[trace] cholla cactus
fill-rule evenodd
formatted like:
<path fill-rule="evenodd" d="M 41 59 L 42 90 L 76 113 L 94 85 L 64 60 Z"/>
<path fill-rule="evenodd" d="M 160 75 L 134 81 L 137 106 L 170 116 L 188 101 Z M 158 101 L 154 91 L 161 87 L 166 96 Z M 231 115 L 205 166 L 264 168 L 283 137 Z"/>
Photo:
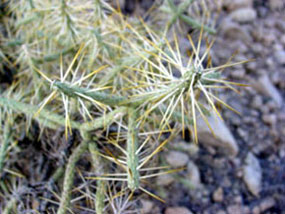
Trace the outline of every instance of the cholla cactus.
<path fill-rule="evenodd" d="M 221 71 L 226 68 L 243 62 L 233 63 L 212 67 L 210 54 L 214 39 L 210 43 L 203 32 L 215 33 L 214 28 L 183 14 L 183 7 L 190 8 L 193 1 L 186 1 L 176 8 L 172 0 L 165 1 L 159 10 L 173 13 L 171 20 L 166 20 L 167 25 L 163 29 L 152 21 L 146 22 L 140 18 L 126 18 L 120 11 L 113 8 L 105 0 L 81 1 L 73 0 L 50 1 L 34 0 L 24 1 L 10 0 L 9 5 L 9 13 L 12 17 L 5 21 L 7 34 L 1 42 L 1 63 L 5 60 L 18 69 L 13 84 L 1 94 L 0 101 L 1 111 L 17 112 L 8 120 L 10 114 L 1 114 L 1 122 L 5 124 L 0 153 L 0 174 L 3 168 L 9 145 L 15 134 L 21 132 L 19 127 L 15 128 L 12 120 L 31 124 L 25 128 L 28 133 L 33 119 L 40 124 L 43 133 L 46 128 L 54 130 L 64 126 L 67 141 L 74 130 L 79 130 L 81 138 L 78 147 L 74 149 L 66 164 L 63 185 L 57 214 L 63 214 L 72 207 L 71 202 L 75 165 L 84 153 L 91 154 L 90 161 L 93 165 L 93 172 L 88 172 L 83 180 L 95 180 L 96 192 L 91 198 L 95 200 L 95 206 L 97 214 L 111 211 L 121 213 L 122 207 L 126 208 L 135 191 L 139 190 L 159 200 L 164 201 L 151 192 L 142 184 L 143 180 L 164 174 L 176 172 L 183 169 L 171 169 L 167 166 L 153 166 L 154 158 L 174 136 L 187 127 L 192 130 L 194 142 L 198 142 L 196 120 L 201 116 L 207 123 L 207 115 L 213 113 L 221 117 L 214 103 L 218 102 L 235 111 L 212 92 L 216 89 L 227 88 L 235 90 L 232 85 L 243 85 L 222 79 Z M 200 30 L 200 35 L 197 42 L 188 34 L 191 51 L 187 57 L 180 51 L 178 38 L 173 27 L 178 18 Z M 110 196 L 118 187 L 111 191 L 109 182 L 122 182 L 120 191 Z M 15 209 L 17 201 L 13 199 L 13 204 L 7 202 L 7 209 Z M 166 139 L 161 135 L 165 132 L 171 132 L 171 137 Z M 115 198 L 124 196 L 125 203 L 117 202 Z M 201 46 L 204 40 L 208 46 L 203 53 Z M 176 122 L 177 126 L 171 127 L 171 122 Z M 109 207 L 106 202 L 105 197 L 110 201 Z M 11 128 L 14 134 L 10 136 Z"/>

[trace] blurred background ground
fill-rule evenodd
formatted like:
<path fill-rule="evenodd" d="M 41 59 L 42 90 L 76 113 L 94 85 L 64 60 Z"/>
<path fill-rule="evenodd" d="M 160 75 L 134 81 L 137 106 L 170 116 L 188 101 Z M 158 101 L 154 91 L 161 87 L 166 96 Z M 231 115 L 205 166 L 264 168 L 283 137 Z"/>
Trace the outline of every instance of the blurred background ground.
<path fill-rule="evenodd" d="M 218 33 L 212 53 L 214 65 L 226 62 L 236 51 L 235 62 L 247 59 L 254 59 L 254 61 L 225 70 L 225 75 L 231 80 L 250 84 L 250 86 L 240 90 L 240 94 L 229 91 L 222 91 L 222 98 L 241 113 L 241 116 L 229 110 L 223 109 L 223 115 L 225 119 L 225 124 L 219 123 L 218 131 L 222 135 L 213 143 L 211 137 L 207 137 L 207 130 L 200 130 L 200 143 L 199 148 L 188 144 L 187 140 L 177 139 L 170 145 L 177 149 L 164 153 L 166 160 L 174 166 L 186 166 L 187 170 L 178 179 L 175 175 L 164 176 L 157 179 L 160 194 L 167 200 L 166 204 L 161 204 L 149 199 L 143 201 L 145 213 L 186 214 L 190 213 L 199 214 L 279 214 L 285 213 L 285 110 L 284 106 L 285 94 L 285 12 L 283 0 L 234 0 L 230 1 L 224 1 L 221 13 L 217 21 Z M 131 13 L 129 8 L 134 8 L 134 1 L 126 1 L 126 12 Z M 143 0 L 140 5 L 144 7 L 152 2 Z M 185 42 L 185 49 L 190 46 Z M 180 38 L 181 43 L 185 38 Z M 226 129 L 230 131 L 230 135 Z"/>

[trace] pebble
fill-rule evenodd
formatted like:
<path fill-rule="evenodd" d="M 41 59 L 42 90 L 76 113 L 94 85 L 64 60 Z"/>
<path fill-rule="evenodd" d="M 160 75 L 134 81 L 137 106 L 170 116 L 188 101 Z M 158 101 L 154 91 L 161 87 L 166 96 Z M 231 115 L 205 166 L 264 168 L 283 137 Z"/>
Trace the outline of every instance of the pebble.
<path fill-rule="evenodd" d="M 166 208 L 165 214 L 193 214 L 190 210 L 185 207 L 170 207 Z"/>
<path fill-rule="evenodd" d="M 230 17 L 235 21 L 239 22 L 240 23 L 246 23 L 251 22 L 255 20 L 257 15 L 255 10 L 251 8 L 241 8 L 239 9 L 238 9 L 230 13 Z"/>
<path fill-rule="evenodd" d="M 280 9 L 284 8 L 285 2 L 284 4 L 284 0 L 269 0 L 269 5 L 271 10 L 282 10 Z"/>
<path fill-rule="evenodd" d="M 235 204 L 243 204 L 243 199 L 241 195 L 239 195 L 235 197 L 234 198 L 233 200 Z"/>
<path fill-rule="evenodd" d="M 284 50 L 280 50 L 276 52 L 275 52 L 274 56 L 277 62 L 281 64 L 281 65 L 285 65 L 285 51 Z"/>
<path fill-rule="evenodd" d="M 281 74 L 276 72 L 274 73 L 272 73 L 271 78 L 273 84 L 275 85 L 279 83 L 281 79 L 282 80 L 283 80 Z"/>
<path fill-rule="evenodd" d="M 241 27 L 239 23 L 234 22 L 232 19 L 226 18 L 222 21 L 221 26 L 221 31 L 224 36 L 225 37 L 234 41 L 237 40 L 239 40 L 246 43 L 247 42 L 251 41 L 251 38 L 249 34 L 245 29 Z"/>
<path fill-rule="evenodd" d="M 285 149 L 281 149 L 279 152 L 279 157 L 281 158 L 285 158 Z"/>
<path fill-rule="evenodd" d="M 274 67 L 275 63 L 276 65 L 276 60 L 273 59 L 273 57 L 269 57 L 265 60 L 265 64 L 269 67 Z"/>
<path fill-rule="evenodd" d="M 207 146 L 207 145 L 214 146 L 218 147 L 223 153 L 228 155 L 231 156 L 236 156 L 239 150 L 236 141 L 233 136 L 232 134 L 224 122 L 214 116 L 208 117 L 208 121 L 215 133 L 215 137 L 210 130 L 203 119 L 199 118 L 197 121 L 198 138 L 201 143 Z"/>
<path fill-rule="evenodd" d="M 243 168 L 243 179 L 248 189 L 254 196 L 258 197 L 261 189 L 262 175 L 262 170 L 261 168 L 258 160 L 253 154 L 249 152 L 245 160 L 245 164 Z"/>
<path fill-rule="evenodd" d="M 197 187 L 199 187 L 201 184 L 200 173 L 199 169 L 194 162 L 190 161 L 189 162 L 187 165 L 187 177 L 191 183 L 192 185 L 193 183 L 194 188 Z"/>
<path fill-rule="evenodd" d="M 262 44 L 258 43 L 254 43 L 252 46 L 252 51 L 255 53 L 253 54 L 260 55 L 263 53 L 264 46 L 263 48 Z M 252 64 L 252 63 L 253 62 L 249 63 Z"/>
<path fill-rule="evenodd" d="M 169 174 L 163 174 L 165 175 L 160 175 L 160 176 L 156 178 L 156 181 L 157 185 L 162 186 L 167 186 L 174 182 L 174 180 L 173 176 L 172 176 Z"/>
<path fill-rule="evenodd" d="M 228 188 L 232 186 L 232 181 L 227 177 L 226 177 L 222 180 L 222 184 L 221 184 L 224 188 Z"/>
<path fill-rule="evenodd" d="M 251 0 L 224 0 L 223 3 L 226 8 L 230 10 L 235 10 L 239 8 L 250 7 L 252 7 L 253 3 L 253 1 Z"/>
<path fill-rule="evenodd" d="M 238 79 L 244 79 L 246 71 L 245 73 L 245 69 L 237 69 L 235 70 L 231 73 L 231 75 L 232 77 Z"/>
<path fill-rule="evenodd" d="M 238 135 L 245 141 L 249 140 L 248 139 L 248 132 L 247 132 L 242 128 L 239 127 L 237 130 Z"/>
<path fill-rule="evenodd" d="M 265 74 L 264 73 L 256 82 L 256 79 L 253 79 L 251 80 L 252 86 L 255 90 L 261 93 L 270 97 L 275 101 L 278 106 L 278 107 L 282 107 L 281 106 L 283 102 L 283 99 L 281 95 L 274 85 L 272 83 L 268 76 Z"/>
<path fill-rule="evenodd" d="M 272 45 L 276 40 L 276 34 L 275 36 L 274 32 L 263 32 L 262 38 L 262 42 L 264 45 L 268 47 Z"/>
<path fill-rule="evenodd" d="M 229 205 L 231 206 L 227 207 L 227 212 L 230 214 L 242 214 L 243 212 L 242 207 L 239 205 Z"/>
<path fill-rule="evenodd" d="M 251 102 L 251 106 L 256 109 L 258 110 L 259 109 L 262 107 L 263 101 L 262 97 L 257 95 L 258 96 L 254 96 Z"/>
<path fill-rule="evenodd" d="M 212 197 L 213 197 L 213 201 L 216 202 L 222 202 L 224 198 L 224 195 L 223 190 L 220 186 L 217 190 L 215 190 Z"/>
<path fill-rule="evenodd" d="M 255 206 L 254 208 L 253 206 L 252 213 L 255 214 L 260 214 L 260 210 L 259 206 Z"/>
<path fill-rule="evenodd" d="M 173 167 L 181 167 L 185 166 L 188 163 L 189 159 L 188 155 L 182 152 L 176 151 L 170 151 L 166 156 L 166 161 Z"/>
<path fill-rule="evenodd" d="M 268 18 L 264 20 L 264 26 L 268 28 L 273 28 L 275 24 L 275 20 L 277 20 L 273 17 L 268 17 Z"/>
<path fill-rule="evenodd" d="M 251 214 L 250 209 L 248 206 L 244 206 L 243 209 L 243 214 Z"/>
<path fill-rule="evenodd" d="M 142 208 L 141 210 L 143 214 L 147 213 L 151 213 L 152 210 L 154 206 L 154 203 L 151 201 L 149 200 L 143 199 L 141 200 Z"/>
<path fill-rule="evenodd" d="M 275 201 L 272 197 L 268 197 L 268 198 L 263 199 L 259 206 L 260 208 L 260 210 L 262 213 L 271 208 L 275 206 Z"/>
<path fill-rule="evenodd" d="M 273 50 L 277 52 L 275 54 L 279 52 L 282 52 L 283 48 L 282 44 L 278 43 L 276 43 L 275 45 L 274 43 Z M 281 62 L 281 64 L 282 64 L 282 63 Z"/>
<path fill-rule="evenodd" d="M 277 104 L 272 100 L 268 101 L 266 104 L 268 107 L 270 111 L 276 111 L 278 108 Z"/>
<path fill-rule="evenodd" d="M 274 114 L 267 114 L 262 116 L 262 120 L 267 124 L 272 125 L 270 126 L 275 126 L 275 125 L 277 121 L 277 116 Z"/>
<path fill-rule="evenodd" d="M 174 144 L 174 148 L 178 150 L 181 150 L 188 153 L 190 157 L 194 157 L 197 156 L 198 152 L 199 152 L 199 148 L 196 144 L 192 143 L 187 143 L 183 141 L 179 141 L 181 142 L 178 142 Z"/>

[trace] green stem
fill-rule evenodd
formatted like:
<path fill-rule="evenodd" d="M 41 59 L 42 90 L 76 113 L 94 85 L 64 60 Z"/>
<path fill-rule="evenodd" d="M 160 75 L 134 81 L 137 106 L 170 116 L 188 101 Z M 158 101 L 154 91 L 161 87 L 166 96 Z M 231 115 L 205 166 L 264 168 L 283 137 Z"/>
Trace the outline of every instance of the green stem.
<path fill-rule="evenodd" d="M 91 92 L 87 89 L 74 86 L 70 86 L 67 84 L 60 82 L 56 81 L 54 84 L 55 87 L 59 90 L 65 94 L 70 97 L 76 98 L 80 97 L 84 99 L 87 99 L 84 97 L 87 97 L 97 101 L 106 105 L 113 106 L 119 106 L 125 104 L 126 106 L 128 101 L 125 97 L 115 96 L 117 95 L 112 95 L 101 92 Z"/>
<path fill-rule="evenodd" d="M 96 213 L 99 214 L 103 214 L 104 212 L 104 207 L 105 193 L 106 185 L 104 181 L 97 181 L 96 199 L 95 205 Z"/>
<path fill-rule="evenodd" d="M 117 118 L 117 117 L 122 116 L 127 112 L 127 108 L 125 107 L 119 107 L 119 108 L 114 110 L 106 115 L 96 119 L 90 122 L 86 122 L 82 124 L 79 128 L 80 130 L 85 132 L 88 131 L 95 130 L 101 128 L 103 128 L 107 126 Z"/>
<path fill-rule="evenodd" d="M 180 17 L 184 22 L 192 26 L 193 28 L 198 29 L 202 29 L 202 28 L 207 32 L 211 34 L 215 34 L 217 33 L 216 30 L 208 26 L 202 24 L 195 20 L 190 17 L 183 14 Z"/>
<path fill-rule="evenodd" d="M 104 125 L 107 126 L 117 117 L 118 113 L 121 114 L 123 110 L 124 111 L 125 111 L 123 107 L 112 112 L 104 117 L 100 118 L 100 120 L 95 121 L 89 125 L 84 124 L 80 128 L 81 134 L 84 140 L 82 142 L 75 150 L 69 159 L 65 172 L 64 180 L 63 189 L 60 205 L 59 210 L 58 208 L 57 214 L 65 214 L 68 207 L 70 203 L 70 199 L 71 195 L 70 193 L 73 182 L 74 177 L 75 165 L 76 163 L 87 148 L 90 137 L 87 131 L 85 130 L 89 130 L 91 126 L 92 128 L 93 129 L 102 128 Z"/>
<path fill-rule="evenodd" d="M 162 11 L 169 13 L 173 13 L 173 14 L 169 22 L 168 21 L 167 30 L 168 30 L 178 18 L 181 18 L 181 20 L 193 27 L 193 28 L 202 30 L 202 28 L 207 32 L 211 34 L 215 34 L 217 33 L 216 30 L 208 26 L 206 26 L 200 23 L 194 19 L 188 16 L 183 14 L 183 13 L 189 6 L 195 0 L 191 0 L 185 1 L 178 6 L 178 8 L 176 8 L 175 3 L 174 5 L 173 0 L 168 0 L 168 2 L 169 8 L 162 8 Z M 170 11 L 169 9 L 170 7 Z"/>
<path fill-rule="evenodd" d="M 71 119 L 71 126 L 72 128 L 84 131 L 89 131 L 94 130 L 105 127 L 109 124 L 116 118 L 120 115 L 124 115 L 127 111 L 127 107 L 119 107 L 111 112 L 90 122 L 80 123 L 81 122 L 72 121 Z M 27 104 L 8 98 L 0 97 L 0 106 L 7 107 L 17 112 L 20 112 L 27 115 L 28 116 L 33 117 L 36 112 L 38 111 L 38 107 L 33 105 Z M 57 114 L 48 111 L 43 109 L 39 114 L 38 117 L 34 118 L 36 120 L 40 123 L 45 124 L 45 126 L 52 129 L 56 129 L 59 126 L 65 126 L 65 118 Z"/>
<path fill-rule="evenodd" d="M 40 57 L 35 58 L 37 57 L 32 58 L 33 62 L 39 64 L 41 64 L 45 62 L 51 62 L 59 59 L 60 56 L 63 56 L 67 54 L 75 51 L 76 50 L 74 46 L 71 47 L 67 48 L 66 48 L 57 52 L 50 54 L 48 54 L 40 58 Z"/>
<path fill-rule="evenodd" d="M 36 106 L 20 102 L 13 99 L 2 97 L 0 97 L 0 106 L 7 107 L 17 112 L 20 112 L 25 114 L 28 116 L 33 117 L 36 112 L 38 111 L 38 107 Z M 38 117 L 34 118 L 37 121 L 45 124 L 45 126 L 53 129 L 59 125 L 61 126 L 65 126 L 65 118 L 57 114 L 48 111 L 43 109 L 39 114 Z M 80 123 L 73 121 L 71 121 L 71 125 L 73 129 L 74 128 L 79 129 L 81 125 Z"/>
<path fill-rule="evenodd" d="M 9 146 L 10 140 L 10 125 L 7 123 L 9 123 L 8 121 L 5 125 L 4 129 L 3 138 L 3 139 L 0 150 L 0 174 L 1 176 L 2 172 L 4 166 L 4 163 L 7 152 Z"/>
<path fill-rule="evenodd" d="M 80 157 L 85 151 L 86 150 L 88 145 L 88 141 L 87 140 L 83 140 L 79 146 L 75 149 L 73 153 L 70 157 L 68 161 L 67 166 L 65 172 L 63 187 L 63 192 L 62 192 L 60 204 L 57 214 L 65 214 L 68 207 L 69 207 L 70 203 L 71 191 L 74 179 L 75 171 L 75 166 Z"/>
<path fill-rule="evenodd" d="M 67 4 L 66 1 L 67 0 L 61 0 L 61 10 L 62 20 L 62 24 L 66 24 L 68 26 L 66 26 L 71 33 L 74 40 L 75 42 L 75 36 L 76 34 L 73 28 L 74 23 L 73 22 L 69 14 L 68 8 L 69 9 Z M 65 20 L 66 18 L 66 22 Z"/>
<path fill-rule="evenodd" d="M 172 11 L 172 13 L 174 13 L 171 18 L 169 22 L 168 21 L 167 30 L 170 29 L 170 28 L 177 19 L 181 17 L 182 14 L 189 6 L 194 0 L 187 0 L 181 3 L 178 7 L 177 9 L 175 5 L 173 2 L 173 0 L 168 0 L 168 3 Z"/>
<path fill-rule="evenodd" d="M 138 169 L 138 154 L 136 154 L 136 152 L 138 148 L 138 131 L 137 122 L 138 112 L 134 109 L 129 107 L 128 112 L 128 126 L 127 147 L 127 152 L 128 180 L 128 187 L 133 191 L 134 191 L 139 188 L 139 173 L 137 167 Z"/>
<path fill-rule="evenodd" d="M 104 210 L 105 191 L 105 182 L 100 180 L 97 181 L 96 198 L 95 204 L 96 212 L 98 214 L 103 214 Z M 88 147 L 89 147 L 89 152 L 91 153 L 92 163 L 95 173 L 99 175 L 102 174 L 103 163 L 102 163 L 100 158 L 98 154 L 98 149 L 95 143 L 90 143 Z"/>

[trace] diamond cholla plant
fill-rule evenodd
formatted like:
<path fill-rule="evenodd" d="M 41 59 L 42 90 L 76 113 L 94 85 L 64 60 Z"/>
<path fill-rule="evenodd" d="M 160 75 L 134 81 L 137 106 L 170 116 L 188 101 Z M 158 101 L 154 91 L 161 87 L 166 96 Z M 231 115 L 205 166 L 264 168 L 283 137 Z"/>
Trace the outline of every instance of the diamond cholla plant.
<path fill-rule="evenodd" d="M 221 73 L 224 69 L 245 62 L 231 63 L 213 67 L 211 63 L 211 49 L 215 40 L 209 42 L 205 35 L 216 33 L 212 27 L 181 14 L 184 6 L 190 7 L 194 1 L 186 1 L 176 9 L 172 0 L 167 0 L 162 6 L 154 9 L 161 12 L 174 13 L 165 26 L 157 26 L 150 20 L 146 23 L 146 17 L 138 18 L 124 16 L 119 9 L 114 9 L 108 1 L 98 0 L 62 0 L 58 1 L 38 0 L 21 1 L 11 0 L 5 3 L 7 16 L 3 18 L 5 29 L 0 45 L 0 69 L 9 68 L 15 71 L 14 80 L 10 86 L 1 88 L 0 105 L 1 135 L 0 174 L 8 173 L 7 177 L 23 179 L 19 174 L 9 170 L 8 155 L 11 142 L 19 140 L 20 130 L 31 131 L 35 120 L 40 126 L 42 136 L 47 131 L 65 127 L 65 137 L 68 142 L 76 129 L 81 135 L 77 147 L 73 150 L 66 164 L 56 170 L 52 178 L 54 182 L 59 182 L 63 174 L 64 179 L 59 201 L 58 214 L 63 214 L 73 209 L 71 202 L 76 172 L 75 165 L 85 152 L 89 154 L 93 172 L 84 173 L 84 179 L 96 184 L 96 193 L 88 196 L 95 200 L 96 213 L 108 213 L 117 209 L 127 208 L 135 191 L 139 190 L 163 202 L 163 200 L 145 188 L 142 181 L 149 178 L 179 171 L 184 169 L 170 169 L 166 166 L 153 166 L 154 158 L 174 136 L 182 132 L 183 136 L 185 129 L 191 130 L 194 141 L 198 143 L 197 130 L 197 118 L 201 117 L 212 130 L 206 118 L 212 113 L 222 118 L 216 107 L 217 102 L 232 110 L 236 111 L 219 98 L 213 91 L 223 88 L 235 90 L 234 85 L 243 85 L 222 79 Z M 181 52 L 175 24 L 181 17 L 199 31 L 197 40 L 188 35 L 190 50 L 187 56 Z M 9 196 L 5 197 L 6 205 L 3 209 L 4 214 L 15 211 L 21 197 L 15 195 L 15 190 L 6 190 Z M 121 208 L 117 207 L 116 198 L 124 196 L 125 202 Z M 207 48 L 202 50 L 203 42 L 206 41 Z M 172 134 L 167 138 L 162 134 L 167 132 Z M 117 185 L 121 184 L 119 193 Z M 207 15 L 210 11 L 204 11 Z M 175 123 L 174 127 L 170 124 Z"/>

